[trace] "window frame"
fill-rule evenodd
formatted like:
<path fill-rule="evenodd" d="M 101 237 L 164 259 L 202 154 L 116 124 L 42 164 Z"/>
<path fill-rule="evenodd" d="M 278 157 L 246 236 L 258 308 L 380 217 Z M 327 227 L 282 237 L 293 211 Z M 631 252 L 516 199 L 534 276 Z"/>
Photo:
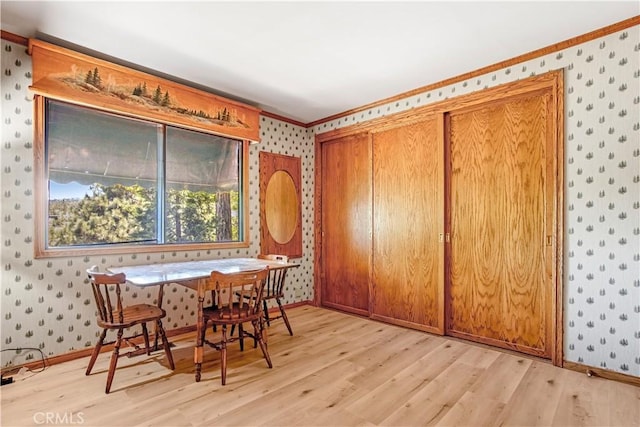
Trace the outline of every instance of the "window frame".
<path fill-rule="evenodd" d="M 119 245 L 64 247 L 57 248 L 47 247 L 48 213 L 48 181 L 46 151 L 46 102 L 47 98 L 41 95 L 34 95 L 34 123 L 35 127 L 34 154 L 34 195 L 35 203 L 34 226 L 34 255 L 36 259 L 41 258 L 100 255 L 150 253 L 184 251 L 248 248 L 250 244 L 249 221 L 249 141 L 245 139 L 239 139 L 242 143 L 240 175 L 241 206 L 239 215 L 241 240 L 233 242 L 177 243 L 158 243 L 142 245 L 138 244 L 132 245 L 125 244 Z M 173 123 L 169 123 L 143 116 L 138 117 L 118 111 L 100 109 L 90 105 L 80 104 L 59 99 L 51 98 L 52 100 L 119 116 L 123 118 L 140 119 L 168 126 L 176 126 Z M 218 135 L 211 131 L 185 126 L 177 126 L 183 129 Z"/>

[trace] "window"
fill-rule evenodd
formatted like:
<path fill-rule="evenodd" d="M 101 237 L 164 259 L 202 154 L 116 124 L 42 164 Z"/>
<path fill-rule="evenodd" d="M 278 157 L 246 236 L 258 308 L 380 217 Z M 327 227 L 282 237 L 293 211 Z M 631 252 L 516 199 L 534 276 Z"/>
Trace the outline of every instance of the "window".
<path fill-rule="evenodd" d="M 44 100 L 40 102 L 44 119 L 44 161 L 41 166 L 44 183 L 41 206 L 37 206 L 44 233 L 35 233 L 42 242 L 37 242 L 36 256 L 99 253 L 162 251 L 177 249 L 186 250 L 201 248 L 245 246 L 244 196 L 246 192 L 243 166 L 247 144 L 240 140 L 189 130 L 151 121 L 135 119 L 51 100 Z"/>

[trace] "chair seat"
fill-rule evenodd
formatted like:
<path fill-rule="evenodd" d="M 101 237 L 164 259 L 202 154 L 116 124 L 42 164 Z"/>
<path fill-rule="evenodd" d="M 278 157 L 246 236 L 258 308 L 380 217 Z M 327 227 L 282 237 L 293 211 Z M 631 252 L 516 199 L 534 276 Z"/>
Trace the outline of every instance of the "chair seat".
<path fill-rule="evenodd" d="M 233 306 L 227 306 L 222 308 L 212 307 L 203 308 L 203 317 L 209 319 L 214 319 L 217 321 L 228 321 L 231 323 L 237 323 L 240 318 L 244 322 L 248 322 L 260 317 L 258 313 L 254 314 L 251 313 L 251 307 L 247 304 L 233 303 Z"/>
<path fill-rule="evenodd" d="M 123 322 L 121 323 L 114 320 L 119 318 L 119 310 L 112 310 L 114 323 L 98 320 L 98 325 L 102 327 L 114 328 L 115 327 L 128 327 L 145 322 L 154 321 L 159 318 L 163 318 L 166 316 L 166 312 L 162 309 L 156 306 L 147 304 L 138 304 L 126 307 L 122 310 L 123 316 Z"/>

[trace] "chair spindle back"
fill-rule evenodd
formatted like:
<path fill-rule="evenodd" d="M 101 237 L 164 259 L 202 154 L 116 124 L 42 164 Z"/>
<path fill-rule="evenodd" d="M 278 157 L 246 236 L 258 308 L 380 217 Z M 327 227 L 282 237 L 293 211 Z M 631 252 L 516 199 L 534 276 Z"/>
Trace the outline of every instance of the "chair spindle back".
<path fill-rule="evenodd" d="M 264 293 L 265 298 L 275 296 L 284 297 L 283 288 L 287 269 L 274 269 L 271 270 L 266 283 Z M 288 256 L 271 254 L 265 255 L 261 254 L 256 258 L 260 259 L 284 263 L 288 263 Z"/>
<path fill-rule="evenodd" d="M 120 284 L 126 283 L 126 277 L 124 273 L 114 274 L 98 272 L 96 266 L 87 270 L 91 284 L 100 320 L 105 323 L 112 324 L 121 324 L 124 322 L 123 313 L 123 308 Z"/>
<path fill-rule="evenodd" d="M 213 301 L 221 316 L 229 316 L 232 318 L 238 318 L 255 315 L 260 312 L 262 305 L 262 300 L 267 277 L 270 269 L 266 268 L 265 269 L 234 273 L 227 274 L 216 271 L 212 272 L 209 279 L 200 281 L 198 295 L 203 296 L 209 290 L 214 290 L 215 296 Z"/>

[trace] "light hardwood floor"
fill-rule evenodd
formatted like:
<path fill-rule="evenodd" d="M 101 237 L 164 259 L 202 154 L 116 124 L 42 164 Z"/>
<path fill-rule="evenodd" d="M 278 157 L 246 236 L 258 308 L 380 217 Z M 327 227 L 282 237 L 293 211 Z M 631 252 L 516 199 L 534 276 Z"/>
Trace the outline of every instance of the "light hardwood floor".
<path fill-rule="evenodd" d="M 193 350 L 194 333 L 173 338 L 176 371 L 168 369 L 163 352 L 156 352 L 150 357 L 121 358 L 110 395 L 104 395 L 109 352 L 100 356 L 91 376 L 84 375 L 88 357 L 49 367 L 43 372 L 18 375 L 16 383 L 1 388 L 1 426 L 70 425 L 101 426 L 241 426 L 258 425 L 281 426 L 332 426 L 519 425 L 605 426 L 640 425 L 640 388 L 555 367 L 546 362 L 477 345 L 406 329 L 311 306 L 302 306 L 288 311 L 295 335 L 289 336 L 283 323 L 277 320 L 269 329 L 269 348 L 274 367 L 269 370 L 260 352 L 249 344 L 242 354 L 235 342 L 229 353 L 227 386 L 220 386 L 219 354 L 212 349 L 206 350 L 202 382 L 194 382 Z"/>

